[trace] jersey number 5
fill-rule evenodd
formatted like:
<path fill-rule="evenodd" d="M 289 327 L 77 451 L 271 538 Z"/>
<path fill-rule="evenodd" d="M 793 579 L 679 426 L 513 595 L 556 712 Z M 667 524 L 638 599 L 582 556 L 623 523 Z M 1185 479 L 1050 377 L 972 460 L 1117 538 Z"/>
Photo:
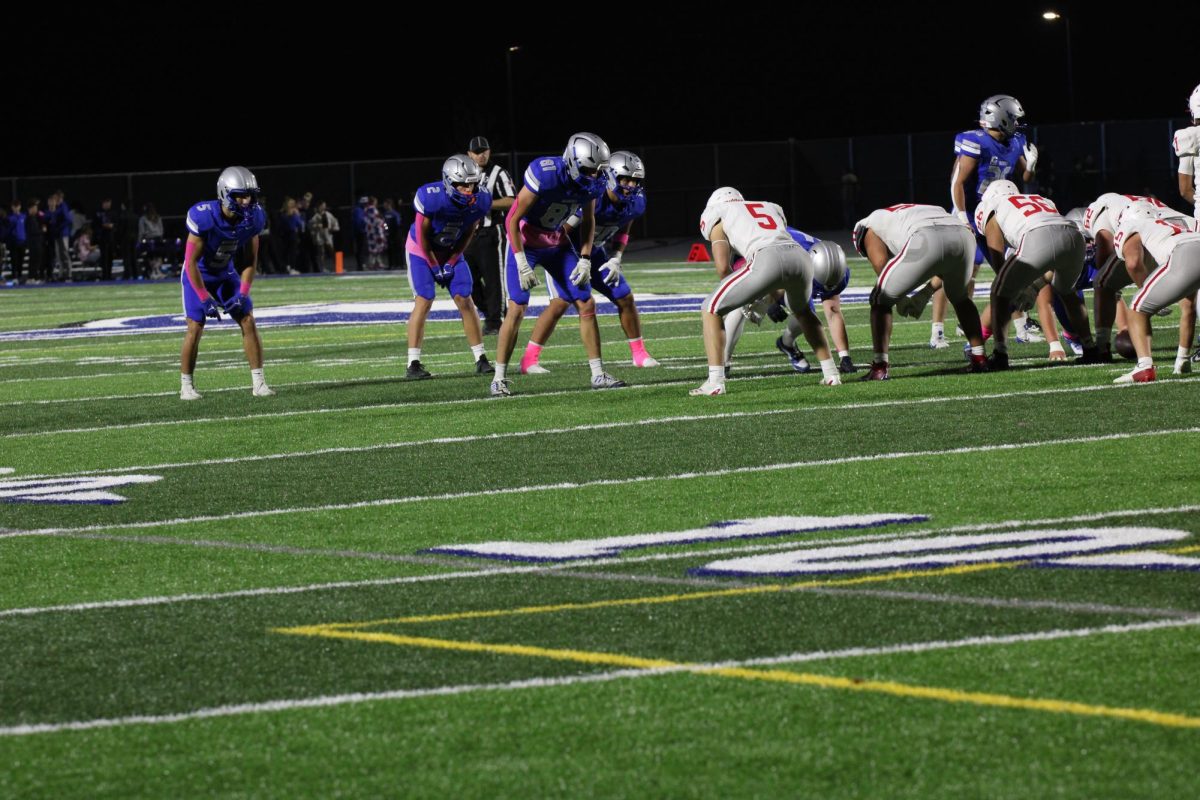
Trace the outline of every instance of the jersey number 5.
<path fill-rule="evenodd" d="M 747 203 L 745 206 L 747 210 L 758 222 L 759 227 L 768 230 L 773 230 L 778 228 L 778 224 L 773 217 L 766 213 L 760 213 L 755 209 L 762 209 L 763 203 Z"/>

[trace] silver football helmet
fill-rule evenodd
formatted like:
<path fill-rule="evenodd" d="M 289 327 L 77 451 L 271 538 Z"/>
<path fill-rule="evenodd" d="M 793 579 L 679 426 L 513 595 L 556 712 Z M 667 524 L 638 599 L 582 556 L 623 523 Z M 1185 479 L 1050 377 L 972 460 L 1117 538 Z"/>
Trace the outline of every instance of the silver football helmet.
<path fill-rule="evenodd" d="M 575 183 L 589 192 L 594 192 L 607 181 L 604 174 L 610 159 L 610 151 L 608 146 L 598 135 L 587 132 L 580 132 L 571 136 L 562 156 L 570 177 Z M 585 175 L 582 170 L 596 170 L 593 176 Z"/>
<path fill-rule="evenodd" d="M 980 107 L 979 122 L 983 128 L 998 130 L 1006 137 L 1010 137 L 1017 132 L 1021 120 L 1025 115 L 1023 108 L 1017 99 L 1009 95 L 994 95 L 984 100 Z"/>
<path fill-rule="evenodd" d="M 612 152 L 607 171 L 607 187 L 613 194 L 627 199 L 642 193 L 642 182 L 645 176 L 644 164 L 640 158 L 632 152 L 622 150 Z M 620 183 L 620 179 L 633 179 L 639 182 L 634 187 L 623 187 Z"/>
<path fill-rule="evenodd" d="M 236 218 L 240 219 L 245 215 L 246 209 L 254 207 L 257 203 L 261 192 L 255 175 L 247 168 L 240 166 L 231 166 L 223 170 L 217 181 L 217 195 L 219 203 Z M 242 206 L 237 199 L 244 196 L 250 196 L 249 206 Z"/>
<path fill-rule="evenodd" d="M 442 178 L 447 195 L 455 205 L 465 206 L 474 203 L 482 180 L 482 171 L 475 161 L 466 155 L 457 154 L 449 157 L 444 163 L 442 169 Z M 464 195 L 456 189 L 455 184 L 468 184 L 473 186 L 473 191 L 471 195 Z"/>
<path fill-rule="evenodd" d="M 814 279 L 823 286 L 825 290 L 831 292 L 841 286 L 848 276 L 848 266 L 844 251 L 837 243 L 823 240 L 815 243 L 808 253 L 814 264 Z"/>

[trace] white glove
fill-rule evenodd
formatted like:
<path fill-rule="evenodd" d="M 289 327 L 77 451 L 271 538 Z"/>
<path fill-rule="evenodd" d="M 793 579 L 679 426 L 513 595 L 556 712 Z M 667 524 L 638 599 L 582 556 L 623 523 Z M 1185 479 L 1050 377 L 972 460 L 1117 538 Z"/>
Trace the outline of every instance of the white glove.
<path fill-rule="evenodd" d="M 621 275 L 621 260 L 622 254 L 618 252 L 601 266 L 601 272 L 604 274 L 603 281 L 606 285 L 615 286 L 619 282 Z"/>
<path fill-rule="evenodd" d="M 1038 158 L 1038 150 L 1035 144 L 1031 143 L 1026 143 L 1024 147 L 1023 152 L 1027 170 L 1031 173 L 1035 172 Z"/>
<path fill-rule="evenodd" d="M 1194 157 L 1200 154 L 1200 126 L 1194 126 L 1176 131 L 1174 138 L 1174 144 L 1175 154 L 1179 157 Z"/>
<path fill-rule="evenodd" d="M 569 280 L 577 287 L 581 288 L 590 282 L 591 262 L 590 258 L 585 257 L 581 257 L 578 261 L 577 265 L 569 275 Z"/>
<path fill-rule="evenodd" d="M 529 264 L 527 256 L 524 252 L 516 252 L 514 256 L 517 264 L 519 280 L 522 290 L 527 291 L 538 285 L 538 281 L 535 272 Z"/>

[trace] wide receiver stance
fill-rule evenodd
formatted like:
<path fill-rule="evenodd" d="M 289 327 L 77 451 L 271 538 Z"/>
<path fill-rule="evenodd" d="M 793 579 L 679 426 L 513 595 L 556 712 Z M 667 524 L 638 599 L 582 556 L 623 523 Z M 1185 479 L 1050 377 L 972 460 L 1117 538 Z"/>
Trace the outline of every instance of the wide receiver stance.
<path fill-rule="evenodd" d="M 198 400 L 202 396 L 194 389 L 193 374 L 206 318 L 219 318 L 222 308 L 242 329 L 244 350 L 251 370 L 253 396 L 270 396 L 276 393 L 264 382 L 262 344 L 255 324 L 250 293 L 258 261 L 259 235 L 265 226 L 266 216 L 258 201 L 260 191 L 255 175 L 243 166 L 225 168 L 217 180 L 217 200 L 198 203 L 189 208 L 186 220 L 188 231 L 183 272 L 181 276 L 183 307 L 188 324 L 181 352 L 181 400 Z M 248 263 L 239 276 L 234 259 L 240 251 Z"/>
<path fill-rule="evenodd" d="M 974 267 L 975 240 L 969 229 L 956 217 L 935 206 L 908 204 L 901 204 L 877 210 L 856 224 L 853 235 L 855 249 L 868 260 L 878 275 L 877 284 L 870 297 L 872 334 L 874 353 L 870 370 L 861 380 L 889 380 L 889 350 L 894 304 L 914 288 L 935 277 L 939 277 L 947 297 L 952 304 L 970 344 L 969 358 L 972 372 L 986 371 L 980 316 L 967 289 Z"/>
<path fill-rule="evenodd" d="M 714 396 L 725 394 L 724 345 L 723 316 L 777 289 L 785 290 L 788 305 L 798 319 L 806 338 L 820 361 L 824 385 L 839 385 L 841 381 L 819 320 L 809 307 L 814 269 L 812 259 L 790 236 L 782 209 L 774 203 L 760 201 L 746 202 L 739 191 L 730 187 L 721 187 L 710 196 L 700 221 L 701 233 L 711 244 L 720 284 L 702 304 L 702 321 L 709 376 L 703 384 L 689 393 L 694 396 Z M 731 270 L 732 251 L 744 254 L 746 265 L 735 271 Z"/>

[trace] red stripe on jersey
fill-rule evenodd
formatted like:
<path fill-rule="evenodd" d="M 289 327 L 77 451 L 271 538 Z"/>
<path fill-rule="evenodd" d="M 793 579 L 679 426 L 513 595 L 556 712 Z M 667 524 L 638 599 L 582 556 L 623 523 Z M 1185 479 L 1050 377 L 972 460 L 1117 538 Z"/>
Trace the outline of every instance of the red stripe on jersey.
<path fill-rule="evenodd" d="M 721 299 L 733 285 L 748 275 L 752 271 L 752 266 L 748 261 L 746 266 L 727 277 L 723 283 L 714 294 L 712 300 L 705 309 L 711 313 L 716 314 Z"/>
<path fill-rule="evenodd" d="M 892 269 L 903 257 L 911 240 L 911 236 L 898 255 L 888 262 L 881 273 L 877 284 L 882 287 Z"/>
<path fill-rule="evenodd" d="M 1131 305 L 1131 310 L 1140 311 L 1140 306 L 1146 295 L 1153 286 L 1168 270 L 1170 266 L 1171 259 L 1169 257 L 1168 260 L 1164 265 L 1151 275 L 1137 295 Z"/>

